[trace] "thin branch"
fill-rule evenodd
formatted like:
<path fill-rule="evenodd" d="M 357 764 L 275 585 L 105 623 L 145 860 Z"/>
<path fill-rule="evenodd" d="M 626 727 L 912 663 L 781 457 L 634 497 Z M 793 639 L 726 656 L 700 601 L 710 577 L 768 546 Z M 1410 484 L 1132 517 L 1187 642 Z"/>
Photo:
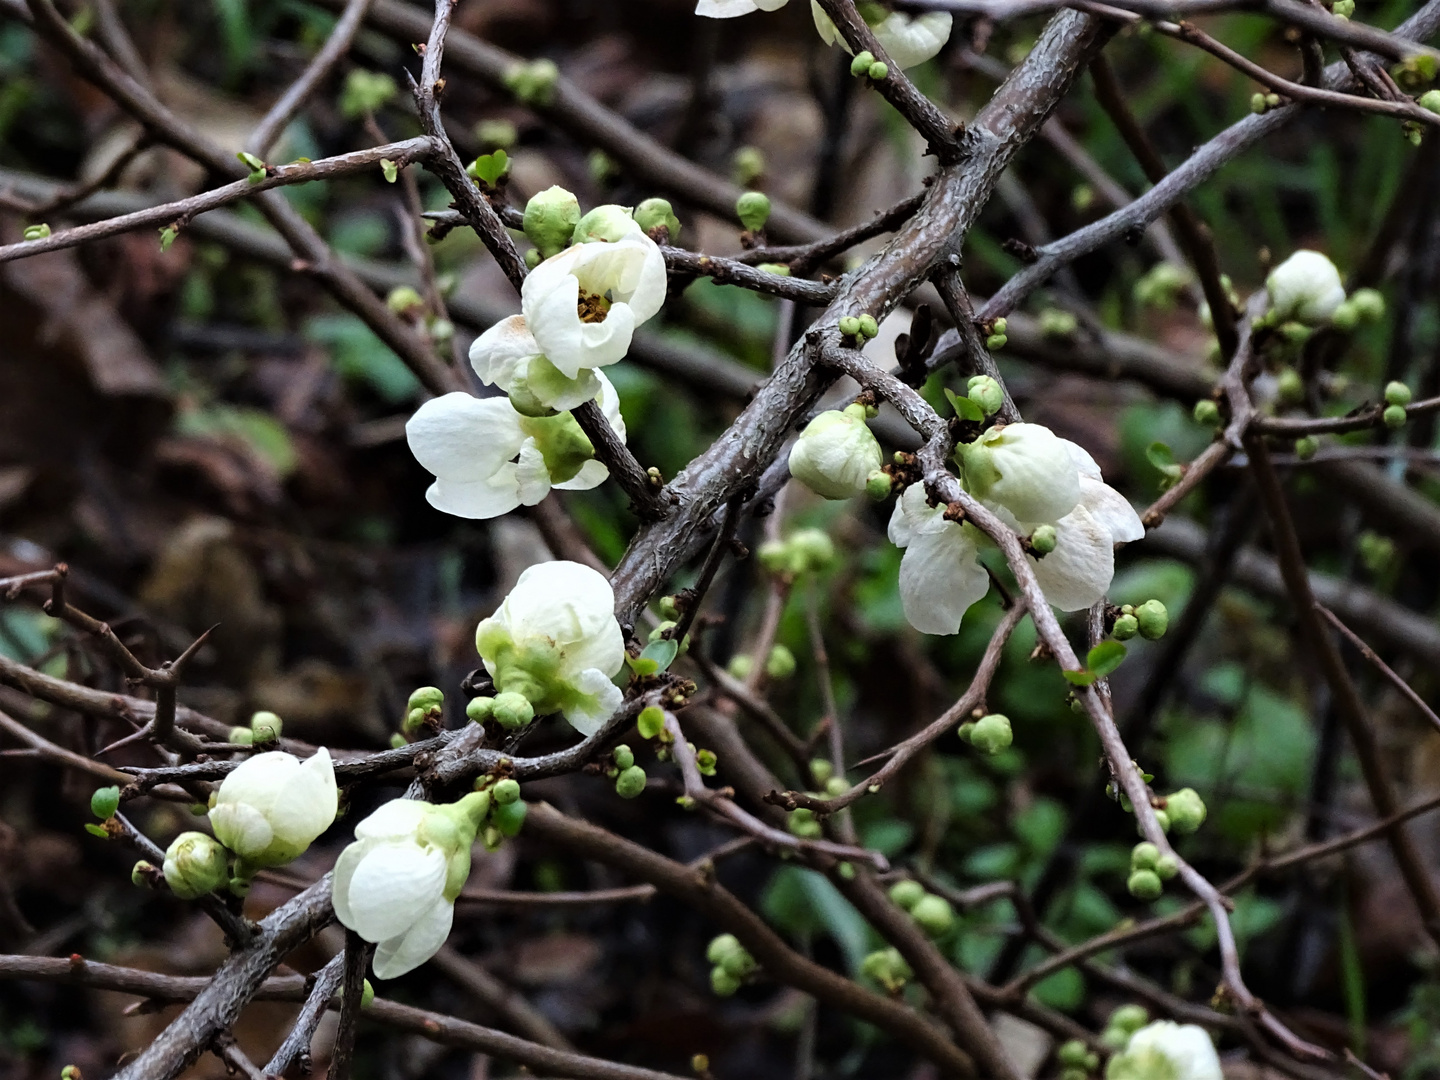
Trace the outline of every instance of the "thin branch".
<path fill-rule="evenodd" d="M 644 521 L 657 521 L 664 519 L 670 512 L 676 497 L 660 484 L 655 483 L 648 472 L 642 467 L 622 437 L 616 433 L 596 402 L 591 399 L 570 412 L 593 446 L 596 459 L 605 465 L 614 479 L 630 498 L 631 509 Z"/>
<path fill-rule="evenodd" d="M 314 1034 L 330 1005 L 332 999 L 340 988 L 345 975 L 345 957 L 343 952 L 330 960 L 314 977 L 314 983 L 304 1000 L 304 1004 L 284 1040 L 265 1067 L 266 1077 L 283 1077 L 296 1062 L 308 1062 Z M 265 985 L 275 981 L 273 976 Z"/>
<path fill-rule="evenodd" d="M 339 1019 L 328 1075 L 329 1080 L 349 1080 L 362 1005 L 366 969 L 373 947 L 352 930 L 346 929 L 341 988 L 342 998 Z"/>
<path fill-rule="evenodd" d="M 1370 664 L 1376 668 L 1406 699 L 1410 701 L 1427 721 L 1440 731 L 1440 718 L 1410 686 L 1392 669 L 1357 635 L 1331 611 L 1317 600 L 1314 608 L 1322 616 L 1352 644 Z"/>

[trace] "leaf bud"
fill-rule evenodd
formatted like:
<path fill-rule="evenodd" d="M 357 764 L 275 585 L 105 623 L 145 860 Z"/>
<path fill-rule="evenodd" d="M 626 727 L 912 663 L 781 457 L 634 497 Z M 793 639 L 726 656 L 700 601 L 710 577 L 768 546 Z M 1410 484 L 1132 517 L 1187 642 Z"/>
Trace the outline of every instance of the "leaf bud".
<path fill-rule="evenodd" d="M 118 786 L 101 787 L 93 792 L 90 803 L 92 812 L 98 819 L 105 820 L 111 818 L 118 810 L 120 802 L 120 794 Z"/>
<path fill-rule="evenodd" d="M 1160 600 L 1152 598 L 1136 608 L 1135 613 L 1140 634 L 1147 640 L 1154 641 L 1163 637 L 1168 627 L 1168 612 L 1165 606 Z"/>
<path fill-rule="evenodd" d="M 670 201 L 657 197 L 653 197 L 643 201 L 635 208 L 634 219 L 647 234 L 662 225 L 667 231 L 667 242 L 672 245 L 677 242 L 681 231 L 681 226 L 673 211 Z"/>
<path fill-rule="evenodd" d="M 1010 722 L 1006 716 L 999 714 L 989 714 L 977 721 L 969 740 L 981 752 L 993 755 L 1009 747 L 1014 739 Z"/>
<path fill-rule="evenodd" d="M 757 191 L 747 191 L 738 198 L 736 205 L 736 213 L 743 226 L 751 232 L 758 232 L 765 227 L 771 212 L 771 203 L 767 196 Z"/>
<path fill-rule="evenodd" d="M 647 777 L 643 768 L 637 765 L 633 765 L 622 770 L 616 780 L 615 789 L 619 796 L 626 799 L 632 799 L 638 797 L 645 789 Z"/>
<path fill-rule="evenodd" d="M 505 692 L 494 697 L 491 714 L 492 718 L 504 728 L 515 730 L 527 726 L 534 718 L 534 709 L 530 702 L 521 694 L 514 692 Z"/>
<path fill-rule="evenodd" d="M 1189 834 L 1195 832 L 1204 822 L 1207 812 L 1204 802 L 1193 788 L 1185 788 L 1167 796 L 1164 811 L 1173 827 L 1181 834 Z"/>
<path fill-rule="evenodd" d="M 719 757 L 711 750 L 702 748 L 695 752 L 696 767 L 702 776 L 715 776 Z"/>
<path fill-rule="evenodd" d="M 577 197 L 569 191 L 557 185 L 540 192 L 529 199 L 524 210 L 523 223 L 524 233 L 542 257 L 547 258 L 568 246 L 581 219 L 580 207 Z"/>
<path fill-rule="evenodd" d="M 503 77 L 504 85 L 520 100 L 528 104 L 545 106 L 551 103 L 559 76 L 559 69 L 553 61 L 546 59 L 539 59 L 526 63 L 518 64 L 510 68 Z"/>

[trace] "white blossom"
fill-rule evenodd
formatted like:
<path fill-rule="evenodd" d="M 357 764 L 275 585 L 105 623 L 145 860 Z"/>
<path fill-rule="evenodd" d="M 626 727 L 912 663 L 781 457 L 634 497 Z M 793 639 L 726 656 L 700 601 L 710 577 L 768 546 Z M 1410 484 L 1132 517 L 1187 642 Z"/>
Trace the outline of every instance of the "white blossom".
<path fill-rule="evenodd" d="M 614 615 L 614 592 L 608 580 L 593 568 L 569 561 L 540 563 L 525 570 L 495 614 L 481 622 L 476 631 L 477 650 L 499 693 L 517 692 L 529 700 L 537 715 L 559 711 L 581 734 L 592 735 L 620 705 L 623 695 L 611 680 L 624 664 L 625 651 L 622 633 Z"/>
<path fill-rule="evenodd" d="M 947 12 L 931 12 L 912 14 L 897 11 L 887 12 L 875 5 L 862 5 L 862 13 L 879 43 L 893 62 L 903 69 L 908 69 L 934 57 L 948 40 L 952 27 L 952 15 Z M 816 0 L 811 0 L 812 14 L 816 28 L 822 39 L 829 45 L 839 45 L 848 52 L 852 51 L 833 22 Z"/>
<path fill-rule="evenodd" d="M 1107 1065 L 1106 1080 L 1222 1080 L 1223 1074 L 1213 1043 L 1203 1028 L 1195 1025 L 1182 1025 L 1163 1019 L 1143 1027 L 1132 1035 L 1123 1051 L 1113 1056 Z"/>
<path fill-rule="evenodd" d="M 695 11 L 697 15 L 714 18 L 728 18 L 741 16 L 758 10 L 773 11 L 782 8 L 789 0 L 698 0 Z"/>
<path fill-rule="evenodd" d="M 485 331 L 471 345 L 469 356 L 473 369 L 484 384 L 498 386 L 507 393 L 518 410 L 527 414 L 540 413 L 546 409 L 569 410 L 595 398 L 601 391 L 601 377 L 592 369 L 582 369 L 574 379 L 562 373 L 544 356 L 520 314 L 502 320 Z"/>
<path fill-rule="evenodd" d="M 973 442 L 959 447 L 967 490 L 982 501 L 1001 505 L 1021 522 L 1053 522 L 1069 513 L 1080 500 L 1079 470 L 1066 443 L 1043 425 L 1024 423 L 995 425 Z"/>
<path fill-rule="evenodd" d="M 1345 291 L 1338 270 L 1326 256 L 1315 251 L 1299 250 L 1272 270 L 1265 283 L 1272 311 L 1279 321 L 1293 320 L 1314 327 L 1327 322 L 1345 299 Z"/>
<path fill-rule="evenodd" d="M 454 901 L 463 888 L 470 869 L 471 847 L 491 800 L 488 793 L 472 793 L 453 805 L 440 806 L 400 798 L 386 803 L 355 827 L 355 840 L 338 858 L 333 872 L 332 899 L 338 921 L 365 939 L 378 945 L 372 965 L 377 978 L 388 979 L 402 975 L 428 960 L 443 946 L 452 926 Z"/>
<path fill-rule="evenodd" d="M 831 410 L 821 412 L 809 423 L 793 445 L 788 461 L 790 473 L 816 493 L 827 499 L 848 499 L 865 493 L 868 476 L 881 467 L 883 457 L 880 445 L 866 423 L 865 406 L 852 404 L 843 411 Z"/>
<path fill-rule="evenodd" d="M 922 633 L 946 635 L 957 633 L 967 608 L 985 596 L 989 588 L 989 576 L 978 560 L 978 545 L 974 526 L 945 520 L 943 507 L 928 507 L 923 485 L 911 484 L 897 500 L 888 526 L 888 538 L 904 551 L 899 572 L 899 589 L 906 621 Z"/>
<path fill-rule="evenodd" d="M 274 751 L 251 756 L 224 778 L 209 815 L 216 837 L 251 868 L 279 866 L 296 858 L 333 823 L 338 807 L 338 793 L 329 751 L 322 747 L 303 762 L 286 752 Z"/>
<path fill-rule="evenodd" d="M 463 392 L 452 392 L 424 403 L 407 422 L 406 435 L 412 454 L 437 479 L 426 492 L 427 500 L 439 510 L 464 518 L 485 519 L 501 516 L 521 505 L 534 506 L 544 499 L 551 489 L 586 490 L 599 486 L 608 476 L 608 469 L 593 457 L 593 446 L 568 411 L 551 416 L 532 417 L 520 414 L 506 397 L 480 399 Z M 601 373 L 594 372 L 601 411 L 622 440 L 627 433 L 614 388 Z"/>
<path fill-rule="evenodd" d="M 664 303 L 667 285 L 664 259 L 657 245 L 631 220 L 631 230 L 615 242 L 578 243 L 541 262 L 526 278 L 520 294 L 525 322 L 541 353 L 567 378 L 576 379 L 582 370 L 599 368 L 620 361 L 628 351 L 635 328 L 654 316 Z"/>

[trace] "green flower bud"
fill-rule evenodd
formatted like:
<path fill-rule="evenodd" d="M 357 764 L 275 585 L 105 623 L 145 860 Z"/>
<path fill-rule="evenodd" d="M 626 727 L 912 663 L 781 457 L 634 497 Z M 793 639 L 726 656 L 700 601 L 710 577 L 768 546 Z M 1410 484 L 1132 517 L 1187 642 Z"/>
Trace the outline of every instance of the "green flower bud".
<path fill-rule="evenodd" d="M 521 796 L 521 789 L 519 783 L 512 778 L 505 778 L 496 783 L 491 792 L 493 800 L 496 805 L 506 805 L 516 802 Z"/>
<path fill-rule="evenodd" d="M 1385 312 L 1385 301 L 1383 295 L 1378 291 L 1372 288 L 1362 288 L 1356 290 L 1349 298 L 1348 302 L 1354 305 L 1362 321 L 1374 322 L 1382 318 Z"/>
<path fill-rule="evenodd" d="M 252 716 L 250 725 L 254 744 L 261 745 L 276 743 L 280 739 L 283 726 L 281 718 L 273 712 L 267 711 L 259 711 Z"/>
<path fill-rule="evenodd" d="M 1074 334 L 1078 328 L 1078 320 L 1075 315 L 1067 311 L 1052 308 L 1042 311 L 1039 320 L 1039 326 L 1043 336 L 1058 338 L 1067 338 Z"/>
<path fill-rule="evenodd" d="M 720 997 L 726 997 L 733 996 L 741 986 L 741 980 L 730 974 L 722 967 L 717 966 L 711 970 L 711 986 L 714 993 Z"/>
<path fill-rule="evenodd" d="M 1171 825 L 1170 818 L 1167 812 L 1163 810 L 1156 810 L 1154 811 L 1157 822 L 1163 833 L 1168 835 Z"/>
<path fill-rule="evenodd" d="M 581 219 L 580 205 L 576 196 L 562 187 L 553 186 L 529 198 L 524 211 L 523 228 L 526 236 L 544 259 L 564 249 L 570 242 Z"/>
<path fill-rule="evenodd" d="M 1114 639 L 1124 641 L 1131 639 L 1138 633 L 1139 627 L 1138 619 L 1133 615 L 1122 615 L 1115 619 L 1111 634 Z"/>
<path fill-rule="evenodd" d="M 640 736 L 648 740 L 657 738 L 665 728 L 665 713 L 660 707 L 652 705 L 643 709 L 637 717 L 637 725 Z"/>
<path fill-rule="evenodd" d="M 746 950 L 740 948 L 730 952 L 719 962 L 719 966 L 732 976 L 738 979 L 743 979 L 758 969 L 758 964 Z"/>
<path fill-rule="evenodd" d="M 967 743 L 971 742 L 972 737 L 975 726 L 974 721 L 966 721 L 961 724 L 957 730 L 957 734 L 960 739 Z"/>
<path fill-rule="evenodd" d="M 626 799 L 632 799 L 638 797 L 645 790 L 647 778 L 644 769 L 637 765 L 633 765 L 622 770 L 616 780 L 615 789 L 619 796 Z"/>
<path fill-rule="evenodd" d="M 732 166 L 734 182 L 741 187 L 749 187 L 765 173 L 766 163 L 762 151 L 753 146 L 744 146 L 737 149 L 732 157 Z"/>
<path fill-rule="evenodd" d="M 478 122 L 474 128 L 474 134 L 477 142 L 487 150 L 502 149 L 510 149 L 518 140 L 519 134 L 514 122 L 502 119 L 486 119 Z"/>
<path fill-rule="evenodd" d="M 212 837 L 204 833 L 192 831 L 180 834 L 170 845 L 165 854 L 163 873 L 173 893 L 182 899 L 194 899 L 213 891 L 229 880 L 226 849 Z"/>
<path fill-rule="evenodd" d="M 657 607 L 662 618 L 666 620 L 678 620 L 681 612 L 677 597 L 673 595 L 668 595 L 660 598 L 657 603 Z"/>
<path fill-rule="evenodd" d="M 1208 427 L 1214 427 L 1218 425 L 1221 419 L 1218 404 L 1209 398 L 1197 401 L 1193 410 L 1193 417 L 1196 423 Z"/>
<path fill-rule="evenodd" d="M 1008 320 L 1004 317 L 999 317 L 994 320 L 992 324 L 992 333 L 997 334 L 1006 334 L 1008 330 Z"/>
<path fill-rule="evenodd" d="M 534 718 L 534 710 L 529 700 L 521 694 L 514 692 L 505 692 L 494 697 L 491 713 L 492 718 L 503 727 L 512 730 L 520 729 L 528 725 Z"/>
<path fill-rule="evenodd" d="M 1178 859 L 1173 855 L 1168 854 L 1159 857 L 1152 868 L 1162 881 L 1172 880 L 1179 872 L 1180 867 Z"/>
<path fill-rule="evenodd" d="M 613 749 L 612 754 L 612 758 L 617 768 L 622 770 L 627 769 L 633 766 L 635 762 L 633 753 L 630 747 L 625 744 L 620 744 Z"/>
<path fill-rule="evenodd" d="M 913 977 L 913 971 L 898 950 L 892 947 L 870 953 L 862 960 L 861 972 L 882 985 L 889 993 L 898 993 L 909 979 Z"/>
<path fill-rule="evenodd" d="M 803 839 L 813 839 L 822 835 L 823 829 L 811 810 L 801 807 L 789 813 L 787 820 L 787 828 L 794 835 Z"/>
<path fill-rule="evenodd" d="M 1332 14 L 1339 18 L 1346 19 L 1353 17 L 1355 6 L 1355 0 L 1336 0 L 1332 5 Z"/>
<path fill-rule="evenodd" d="M 910 915 L 929 936 L 938 938 L 946 933 L 954 923 L 953 909 L 947 899 L 933 894 L 925 894 L 910 910 Z"/>
<path fill-rule="evenodd" d="M 573 231 L 572 238 L 573 243 L 604 242 L 616 242 L 631 231 L 634 223 L 631 209 L 613 204 L 597 206 L 580 218 Z"/>
<path fill-rule="evenodd" d="M 727 666 L 726 670 L 733 678 L 743 681 L 748 679 L 753 669 L 753 658 L 747 654 L 742 654 L 733 655 Z"/>
<path fill-rule="evenodd" d="M 868 313 L 865 313 L 858 316 L 858 326 L 860 335 L 867 339 L 872 339 L 876 337 L 878 333 L 878 323 L 874 316 Z"/>
<path fill-rule="evenodd" d="M 247 727 L 235 727 L 230 729 L 227 739 L 229 743 L 237 745 L 252 745 L 254 736 L 252 730 Z"/>
<path fill-rule="evenodd" d="M 1092 1074 L 1098 1072 L 1100 1065 L 1100 1057 L 1093 1051 L 1086 1055 L 1084 1066 L 1085 1071 Z"/>
<path fill-rule="evenodd" d="M 391 735 L 389 744 L 391 749 L 397 750 L 402 749 L 410 743 L 403 734 L 396 732 Z"/>
<path fill-rule="evenodd" d="M 1269 92 L 1265 96 L 1267 107 L 1272 108 L 1278 108 L 1281 104 L 1281 99 L 1279 93 Z"/>
<path fill-rule="evenodd" d="M 1131 870 L 1139 870 L 1144 869 L 1153 870 L 1160 856 L 1159 848 L 1154 844 L 1147 841 L 1138 844 L 1132 849 L 1131 860 Z"/>
<path fill-rule="evenodd" d="M 1054 551 L 1058 539 L 1056 530 L 1053 525 L 1045 524 L 1036 527 L 1030 538 L 1031 547 L 1037 556 L 1047 555 Z"/>
<path fill-rule="evenodd" d="M 869 66 L 867 74 L 872 81 L 877 82 L 884 80 L 888 75 L 888 67 L 884 62 L 876 61 Z"/>
<path fill-rule="evenodd" d="M 1412 399 L 1412 391 L 1405 383 L 1398 381 L 1390 381 L 1384 389 L 1384 399 L 1387 405 L 1403 407 L 1409 405 Z"/>
<path fill-rule="evenodd" d="M 758 232 L 765 227 L 771 212 L 771 203 L 767 196 L 757 191 L 747 191 L 737 200 L 736 209 L 737 216 L 744 227 L 751 232 Z"/>
<path fill-rule="evenodd" d="M 800 566 L 801 571 L 822 571 L 829 568 L 836 560 L 836 550 L 833 542 L 825 531 L 817 528 L 804 528 L 791 533 L 786 542 L 795 564 Z"/>
<path fill-rule="evenodd" d="M 23 240 L 28 241 L 32 241 L 41 240 L 47 238 L 51 235 L 51 229 L 49 225 L 45 223 L 40 223 L 24 227 L 22 234 Z"/>
<path fill-rule="evenodd" d="M 718 763 L 718 756 L 711 750 L 702 748 L 695 752 L 696 767 L 702 776 L 715 776 Z"/>
<path fill-rule="evenodd" d="M 1302 401 L 1304 397 L 1304 383 L 1299 373 L 1294 368 L 1286 366 L 1278 373 L 1276 383 L 1277 396 L 1284 403 L 1296 403 Z M 1303 326 L 1299 328 L 1308 332 L 1310 328 Z"/>
<path fill-rule="evenodd" d="M 993 415 L 1001 409 L 1004 403 L 1004 392 L 998 381 L 987 375 L 977 375 L 968 380 L 967 397 L 978 406 L 987 417 Z"/>
<path fill-rule="evenodd" d="M 1347 299 L 1337 307 L 1331 317 L 1330 322 L 1333 327 L 1344 332 L 1353 331 L 1358 325 L 1360 321 L 1360 315 L 1359 308 L 1353 303 L 1351 299 Z"/>
<path fill-rule="evenodd" d="M 876 469 L 869 474 L 866 479 L 866 494 L 872 501 L 881 502 L 888 498 L 893 488 L 893 479 L 881 469 Z"/>
<path fill-rule="evenodd" d="M 1266 112 L 1267 108 L 1266 97 L 1264 93 L 1257 92 L 1252 95 L 1250 101 L 1250 108 L 1253 113 L 1258 115 Z"/>
<path fill-rule="evenodd" d="M 1142 1006 L 1134 1004 L 1128 1004 L 1119 1007 L 1111 1013 L 1107 1026 L 1119 1029 L 1127 1034 L 1131 1034 L 1148 1024 L 1150 1019 L 1148 1011 Z"/>
<path fill-rule="evenodd" d="M 667 231 L 667 243 L 676 244 L 682 227 L 673 212 L 672 204 L 663 198 L 653 197 L 643 201 L 635 208 L 634 219 L 647 234 L 659 227 L 664 226 Z"/>
<path fill-rule="evenodd" d="M 983 753 L 996 754 L 1010 746 L 1014 738 L 1010 722 L 1006 716 L 999 714 L 990 714 L 977 721 L 970 738 L 970 743 Z"/>
<path fill-rule="evenodd" d="M 79 1067 L 72 1064 L 68 1064 L 61 1069 L 60 1080 L 83 1080 L 82 1072 Z"/>
<path fill-rule="evenodd" d="M 863 50 L 853 57 L 850 67 L 851 76 L 858 77 L 867 73 L 871 65 L 876 60 L 869 50 Z"/>
<path fill-rule="evenodd" d="M 993 333 L 986 338 L 986 349 L 993 352 L 1003 348 L 1008 342 L 1008 337 L 1002 333 Z"/>
<path fill-rule="evenodd" d="M 131 878 L 132 884 L 138 887 L 150 887 L 157 869 L 151 863 L 145 860 L 140 860 L 135 863 L 132 869 Z"/>
<path fill-rule="evenodd" d="M 469 701 L 466 706 L 466 715 L 471 722 L 482 723 L 492 715 L 496 698 L 488 696 L 477 696 Z"/>
<path fill-rule="evenodd" d="M 1127 881 L 1127 888 L 1131 895 L 1143 901 L 1152 901 L 1159 898 L 1163 891 L 1163 885 L 1158 875 L 1152 870 L 1136 870 L 1129 877 Z"/>
<path fill-rule="evenodd" d="M 725 933 L 714 937 L 707 946 L 706 957 L 707 961 L 713 965 L 721 965 L 727 957 L 737 952 L 743 952 L 743 946 L 733 934 Z"/>
<path fill-rule="evenodd" d="M 824 790 L 826 794 L 832 798 L 843 794 L 849 790 L 850 786 L 848 782 L 841 776 L 833 776 L 824 783 Z"/>
<path fill-rule="evenodd" d="M 816 758 L 809 761 L 809 768 L 812 776 L 817 784 L 824 785 L 834 773 L 833 764 L 824 758 Z"/>
<path fill-rule="evenodd" d="M 92 793 L 91 804 L 92 813 L 99 819 L 104 820 L 111 818 L 118 810 L 120 802 L 120 794 L 118 786 L 101 787 Z"/>
<path fill-rule="evenodd" d="M 907 911 L 912 910 L 927 894 L 923 886 L 917 881 L 910 879 L 902 879 L 891 886 L 888 894 L 891 901 Z"/>
<path fill-rule="evenodd" d="M 1060 1046 L 1056 1052 L 1057 1060 L 1063 1065 L 1069 1067 L 1084 1068 L 1089 1052 L 1088 1048 L 1082 1040 L 1070 1040 Z"/>
<path fill-rule="evenodd" d="M 1318 439 L 1312 436 L 1303 436 L 1295 441 L 1294 450 L 1299 460 L 1309 460 L 1315 456 L 1319 446 Z"/>
<path fill-rule="evenodd" d="M 1154 641 L 1163 637 L 1168 627 L 1168 611 L 1161 601 L 1152 598 L 1136 608 L 1135 615 L 1141 636 L 1148 640 Z"/>
<path fill-rule="evenodd" d="M 364 979 L 362 985 L 361 1006 L 362 1010 L 370 1007 L 373 1002 L 375 995 L 375 991 L 373 986 L 369 979 Z"/>
<path fill-rule="evenodd" d="M 503 837 L 512 838 L 518 835 L 521 830 L 528 810 L 527 805 L 522 799 L 511 803 L 493 806 L 490 816 L 490 821 Z"/>
<path fill-rule="evenodd" d="M 538 250 L 534 248 L 529 248 L 524 255 L 524 260 L 527 270 L 533 270 L 539 265 L 543 258 Z"/>
<path fill-rule="evenodd" d="M 791 267 L 785 263 L 760 263 L 756 265 L 756 269 L 760 271 L 778 276 L 789 277 L 792 273 Z"/>
<path fill-rule="evenodd" d="M 1088 1074 L 1083 1068 L 1073 1067 L 1062 1069 L 1060 1076 L 1060 1080 L 1087 1080 Z"/>
<path fill-rule="evenodd" d="M 1434 113 L 1440 113 L 1440 90 L 1431 89 L 1420 96 L 1416 102 L 1418 106 Z M 1353 9 L 1353 0 L 1340 0 L 1340 2 L 1348 2 Z"/>
<path fill-rule="evenodd" d="M 860 337 L 860 323 L 858 317 L 852 316 L 843 316 L 838 321 L 838 328 L 841 334 L 846 337 Z"/>
<path fill-rule="evenodd" d="M 647 636 L 648 642 L 653 643 L 665 639 L 668 631 L 676 627 L 677 623 L 673 620 L 666 620 L 657 625 Z"/>
<path fill-rule="evenodd" d="M 1166 797 L 1165 812 L 1174 828 L 1183 835 L 1195 832 L 1204 822 L 1207 812 L 1204 802 L 1193 788 L 1185 788 Z"/>
<path fill-rule="evenodd" d="M 397 286 L 388 293 L 386 300 L 386 306 L 397 315 L 403 315 L 415 309 L 421 309 L 425 308 L 425 302 L 417 290 L 410 286 Z"/>
<path fill-rule="evenodd" d="M 560 70 L 552 60 L 540 59 L 527 63 L 517 64 L 505 73 L 503 80 L 507 88 L 520 100 L 528 104 L 544 106 L 552 102 Z"/>
<path fill-rule="evenodd" d="M 796 669 L 796 661 L 792 651 L 782 644 L 778 644 L 773 647 L 765 665 L 765 671 L 768 677 L 779 680 L 787 679 L 793 675 Z"/>

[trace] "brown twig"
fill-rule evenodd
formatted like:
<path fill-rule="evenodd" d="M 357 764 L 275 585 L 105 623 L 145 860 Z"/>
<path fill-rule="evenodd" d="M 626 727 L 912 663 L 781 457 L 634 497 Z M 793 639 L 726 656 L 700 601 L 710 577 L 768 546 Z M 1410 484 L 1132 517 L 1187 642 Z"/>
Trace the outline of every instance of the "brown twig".
<path fill-rule="evenodd" d="M 1315 609 L 1358 650 L 1364 658 L 1382 674 L 1406 699 L 1410 701 L 1427 721 L 1440 731 L 1440 718 L 1411 687 L 1358 636 L 1331 611 L 1316 600 Z"/>

